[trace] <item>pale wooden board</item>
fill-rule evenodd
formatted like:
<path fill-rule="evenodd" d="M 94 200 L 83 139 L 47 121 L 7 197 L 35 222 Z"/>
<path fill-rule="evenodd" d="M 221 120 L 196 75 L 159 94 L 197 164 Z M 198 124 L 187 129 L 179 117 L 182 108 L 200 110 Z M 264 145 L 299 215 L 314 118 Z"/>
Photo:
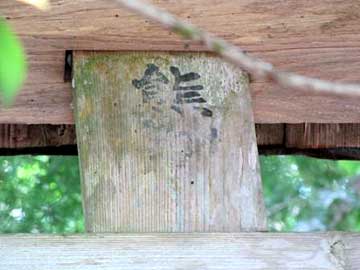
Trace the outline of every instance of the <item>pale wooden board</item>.
<path fill-rule="evenodd" d="M 360 4 L 358 0 L 320 0 L 316 1 L 298 0 L 234 0 L 197 0 L 169 1 L 161 0 L 154 3 L 199 26 L 241 46 L 252 54 L 270 61 L 280 68 L 326 79 L 353 82 L 359 81 L 360 73 L 360 21 L 359 12 Z M 29 79 L 14 108 L 8 110 L 0 109 L 0 123 L 39 123 L 68 124 L 73 123 L 70 85 L 63 82 L 63 57 L 65 50 L 98 50 L 205 51 L 204 47 L 194 43 L 189 44 L 180 40 L 177 36 L 146 20 L 120 9 L 112 1 L 80 0 L 52 0 L 53 8 L 48 12 L 40 12 L 29 6 L 9 0 L 2 0 L 0 4 L 0 10 L 21 37 L 29 54 L 30 70 Z M 252 95 L 254 99 L 255 121 L 259 123 L 291 123 L 312 122 L 327 123 L 360 122 L 360 107 L 358 99 L 311 96 L 307 94 L 295 94 L 291 91 L 279 91 L 279 87 L 265 82 L 257 82 L 252 85 Z"/>
<path fill-rule="evenodd" d="M 246 74 L 215 58 L 200 53 L 175 55 L 162 53 L 79 53 L 74 56 L 74 77 L 77 138 L 81 168 L 85 215 L 87 230 L 91 232 L 221 232 L 266 231 L 266 215 L 263 201 L 254 123 Z M 183 81 L 176 87 L 176 69 Z M 178 96 L 192 94 L 191 98 L 182 98 Z"/>
<path fill-rule="evenodd" d="M 115 269 L 128 270 L 164 270 L 177 269 L 236 270 L 358 270 L 360 266 L 360 234 L 325 233 L 297 234 L 252 233 L 232 234 L 139 234 L 135 235 L 119 234 L 75 235 L 64 236 L 56 235 L 0 235 L 0 270 L 26 270 L 30 269 L 43 270 L 93 270 L 97 269 L 106 270 Z"/>

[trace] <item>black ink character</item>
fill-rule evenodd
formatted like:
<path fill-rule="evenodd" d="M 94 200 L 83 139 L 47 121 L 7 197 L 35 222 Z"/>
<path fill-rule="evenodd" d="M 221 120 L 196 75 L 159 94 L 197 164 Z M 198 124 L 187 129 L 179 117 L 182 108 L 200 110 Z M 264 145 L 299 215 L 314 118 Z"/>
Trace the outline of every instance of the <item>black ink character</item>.
<path fill-rule="evenodd" d="M 143 102 L 147 102 L 153 99 L 157 96 L 158 92 L 158 85 L 161 84 L 168 84 L 169 80 L 164 74 L 160 72 L 159 67 L 153 64 L 148 64 L 143 76 L 140 80 L 134 79 L 132 82 L 133 86 L 137 88 L 138 89 L 142 90 L 143 98 Z"/>
<path fill-rule="evenodd" d="M 195 81 L 200 79 L 200 74 L 192 72 L 181 75 L 180 71 L 177 67 L 171 66 L 170 69 L 171 73 L 175 76 L 175 83 L 173 89 L 176 93 L 175 102 L 174 100 L 175 105 L 172 105 L 172 109 L 182 115 L 183 115 L 183 109 L 176 104 L 193 103 L 197 103 L 199 104 L 208 102 L 201 96 L 200 91 L 204 90 L 204 87 L 201 85 L 184 85 L 184 83 Z M 202 111 L 201 114 L 207 117 L 212 117 L 212 111 L 206 108 L 201 108 L 194 105 L 194 108 Z"/>
<path fill-rule="evenodd" d="M 176 96 L 175 103 L 179 104 L 186 103 L 206 103 L 206 100 L 202 98 L 199 92 L 205 88 L 201 85 L 182 86 L 181 84 L 186 82 L 190 82 L 196 80 L 200 78 L 200 75 L 196 73 L 192 72 L 182 75 L 177 67 L 171 66 L 170 69 L 171 73 L 174 75 L 175 79 L 175 83 L 173 89 L 175 92 L 176 90 Z"/>

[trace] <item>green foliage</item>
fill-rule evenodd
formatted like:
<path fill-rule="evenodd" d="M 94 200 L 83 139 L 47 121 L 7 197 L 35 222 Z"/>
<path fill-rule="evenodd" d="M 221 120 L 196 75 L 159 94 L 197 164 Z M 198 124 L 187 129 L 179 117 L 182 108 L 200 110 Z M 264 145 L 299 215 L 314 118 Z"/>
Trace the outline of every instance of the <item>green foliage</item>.
<path fill-rule="evenodd" d="M 269 214 L 270 229 L 276 231 L 308 231 L 329 230 L 360 231 L 360 163 L 355 161 L 338 161 L 322 160 L 298 156 L 273 156 L 273 157 L 261 157 L 262 173 L 266 204 Z"/>
<path fill-rule="evenodd" d="M 19 156 L 17 157 L 4 157 L 0 158 L 0 232 L 9 233 L 21 232 L 62 233 L 82 232 L 84 229 L 82 214 L 80 189 L 79 178 L 78 161 L 77 157 Z"/>
<path fill-rule="evenodd" d="M 270 229 L 274 231 L 301 231 L 334 230 L 360 231 L 360 162 L 319 160 L 298 156 L 273 156 L 271 157 L 261 157 L 262 172 L 266 205 L 269 213 Z M 17 157 L 0 157 L 0 233 L 32 232 L 51 233 L 66 233 L 83 232 L 84 228 L 81 204 L 79 173 L 77 157 L 17 156 Z"/>
<path fill-rule="evenodd" d="M 4 19 L 0 18 L 0 90 L 2 95 L 2 99 L 5 105 L 10 105 L 13 101 L 21 86 L 26 76 L 26 72 L 27 68 L 25 56 L 23 49 L 19 40 L 16 36 L 11 30 L 9 26 Z"/>

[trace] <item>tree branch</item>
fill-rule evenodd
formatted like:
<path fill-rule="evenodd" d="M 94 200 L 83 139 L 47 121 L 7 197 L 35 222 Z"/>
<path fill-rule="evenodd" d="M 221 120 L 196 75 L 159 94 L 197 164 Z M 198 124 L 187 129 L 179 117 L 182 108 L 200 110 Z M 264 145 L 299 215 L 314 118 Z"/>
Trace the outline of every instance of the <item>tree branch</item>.
<path fill-rule="evenodd" d="M 317 79 L 304 76 L 279 70 L 273 67 L 273 65 L 248 55 L 241 49 L 194 26 L 188 23 L 183 22 L 171 14 L 147 3 L 140 0 L 115 0 L 124 7 L 161 24 L 165 27 L 181 35 L 183 38 L 202 42 L 209 49 L 213 51 L 238 67 L 246 71 L 257 78 L 264 78 L 273 81 L 279 85 L 288 88 L 305 91 L 310 91 L 314 93 L 347 96 L 360 96 L 360 85 L 356 84 L 345 84 Z"/>

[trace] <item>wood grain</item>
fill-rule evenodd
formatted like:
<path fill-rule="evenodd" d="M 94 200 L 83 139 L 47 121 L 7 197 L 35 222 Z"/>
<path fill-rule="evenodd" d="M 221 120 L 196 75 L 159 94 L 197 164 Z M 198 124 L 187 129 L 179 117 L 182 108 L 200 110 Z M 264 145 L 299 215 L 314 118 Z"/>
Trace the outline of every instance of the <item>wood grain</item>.
<path fill-rule="evenodd" d="M 83 193 L 86 224 L 88 232 L 219 232 L 266 231 L 266 216 L 263 202 L 256 141 L 247 76 L 233 67 L 205 54 L 187 54 L 175 55 L 163 53 L 79 53 L 74 56 L 74 72 L 78 147 L 81 164 Z M 176 82 L 181 78 L 182 82 L 177 86 Z M 187 94 L 194 96 L 185 100 Z"/>
<path fill-rule="evenodd" d="M 284 1 L 280 0 L 237 0 L 233 1 L 221 0 L 188 0 L 176 1 L 158 0 L 152 2 L 201 27 L 243 48 L 252 54 L 271 62 L 280 68 L 325 79 L 347 82 L 359 82 L 360 68 L 360 19 L 359 12 L 360 4 L 358 0 L 321 0 L 317 1 L 297 0 Z M 30 69 L 28 81 L 13 108 L 9 109 L 0 108 L 0 123 L 52 124 L 69 124 L 74 122 L 71 109 L 71 95 L 70 84 L 62 82 L 65 50 L 163 51 L 205 51 L 204 47 L 199 44 L 182 41 L 174 34 L 135 15 L 118 8 L 116 4 L 110 1 L 82 0 L 53 0 L 51 11 L 44 13 L 36 10 L 29 6 L 9 0 L 2 0 L 0 4 L 0 10 L 23 40 L 29 56 Z M 360 104 L 358 99 L 314 96 L 309 94 L 295 93 L 263 81 L 257 81 L 252 84 L 252 93 L 256 123 L 360 123 Z"/>
<path fill-rule="evenodd" d="M 36 147 L 54 147 L 66 145 L 76 146 L 76 140 L 75 125 L 44 125 L 8 124 L 0 124 L 0 148 L 5 149 L 38 148 Z M 261 146 L 282 145 L 284 141 L 285 128 L 285 124 L 256 124 L 255 127 L 256 131 L 257 143 Z M 298 126 L 294 124 L 294 128 L 298 128 Z M 341 146 L 339 141 L 338 145 Z M 347 136 L 345 133 L 343 136 Z"/>
<path fill-rule="evenodd" d="M 54 147 L 70 145 L 75 145 L 76 143 L 75 127 L 72 125 L 19 125 L 2 124 L 0 127 L 0 148 L 5 149 L 16 149 L 31 148 L 50 147 Z"/>
<path fill-rule="evenodd" d="M 255 124 L 258 148 L 260 154 L 267 155 L 307 155 L 315 157 L 333 159 L 360 159 L 360 143 L 358 139 L 360 135 L 360 131 L 357 124 L 307 124 Z M 77 155 L 77 150 L 75 130 L 75 125 L 35 125 L 13 124 L 0 124 L 0 155 L 44 154 L 51 155 Z"/>
<path fill-rule="evenodd" d="M 295 125 L 286 125 L 286 146 L 290 148 L 291 147 L 302 148 L 325 148 L 348 147 L 359 147 L 360 143 L 360 124 L 299 124 Z"/>
<path fill-rule="evenodd" d="M 257 141 L 258 146 L 274 146 L 279 145 L 277 146 L 283 145 L 285 136 L 285 129 L 286 125 L 284 124 L 256 124 L 255 126 Z"/>
<path fill-rule="evenodd" d="M 64 83 L 64 67 L 65 51 L 28 51 L 29 72 L 27 81 L 23 88 L 21 93 L 16 99 L 16 103 L 9 108 L 0 108 L 0 123 L 13 124 L 73 124 L 73 113 L 71 108 L 72 96 L 72 92 L 70 83 Z"/>
<path fill-rule="evenodd" d="M 21 270 L 29 269 L 46 270 L 63 270 L 84 269 L 88 270 L 103 269 L 145 270 L 149 269 L 166 270 L 174 269 L 245 270 L 358 270 L 360 266 L 360 235 L 348 233 L 327 233 L 295 234 L 251 233 L 229 234 L 197 234 L 117 234 L 77 235 L 0 235 L 0 270 L 12 269 Z"/>

